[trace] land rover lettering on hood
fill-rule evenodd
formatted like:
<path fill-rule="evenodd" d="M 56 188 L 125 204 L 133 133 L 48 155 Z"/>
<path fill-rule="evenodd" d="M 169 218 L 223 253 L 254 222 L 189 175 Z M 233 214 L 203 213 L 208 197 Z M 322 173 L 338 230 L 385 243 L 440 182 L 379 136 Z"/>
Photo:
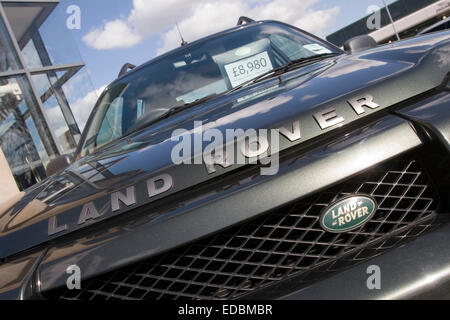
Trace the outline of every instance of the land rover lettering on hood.
<path fill-rule="evenodd" d="M 246 23 L 182 46 L 130 70 L 128 64 L 98 99 L 73 157 L 58 158 L 46 168 L 50 176 L 0 207 L 0 299 L 96 300 L 101 299 L 313 299 L 369 298 L 380 299 L 442 297 L 441 276 L 450 268 L 446 243 L 450 238 L 449 204 L 450 106 L 450 31 L 432 33 L 384 45 L 346 51 L 297 28 L 277 21 L 255 21 L 245 18 Z M 366 289 L 367 267 L 376 265 L 383 269 L 383 287 L 379 290 Z M 79 285 L 68 285 L 72 270 L 82 278 Z M 434 286 L 415 286 L 429 276 L 436 280 Z M 362 48 L 356 42 L 348 48 Z"/>

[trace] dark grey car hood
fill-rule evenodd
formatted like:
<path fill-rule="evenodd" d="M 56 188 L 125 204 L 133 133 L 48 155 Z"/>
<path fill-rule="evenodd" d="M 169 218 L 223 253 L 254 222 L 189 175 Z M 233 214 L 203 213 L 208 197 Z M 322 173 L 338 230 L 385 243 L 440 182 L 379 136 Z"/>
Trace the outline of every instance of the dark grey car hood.
<path fill-rule="evenodd" d="M 203 121 L 203 129 L 215 128 L 223 131 L 228 128 L 254 129 L 288 127 L 295 120 L 299 120 L 302 126 L 302 139 L 296 143 L 280 140 L 280 151 L 314 138 L 321 134 L 338 129 L 333 127 L 322 131 L 312 117 L 313 113 L 331 107 L 336 108 L 339 114 L 345 118 L 344 126 L 437 87 L 442 83 L 450 70 L 450 31 L 415 38 L 351 55 L 346 54 L 319 62 L 285 74 L 279 79 L 271 79 L 256 85 L 197 106 L 152 125 L 145 129 L 100 150 L 78 161 L 61 174 L 53 176 L 23 193 L 17 202 L 8 204 L 0 215 L 0 259 L 112 217 L 157 201 L 237 169 L 238 165 L 225 169 L 221 168 L 214 174 L 208 174 L 204 165 L 174 165 L 171 160 L 172 149 L 178 142 L 170 139 L 174 130 L 182 128 L 193 132 L 194 121 Z M 116 191 L 122 191 L 130 186 L 135 186 L 137 193 L 137 204 L 112 213 L 110 209 L 110 194 Z M 158 197 L 148 199 L 146 181 L 163 173 L 169 173 L 175 181 L 172 189 Z M 375 110 L 368 110 L 363 116 L 358 116 L 349 107 L 348 100 L 366 93 L 370 93 L 381 107 Z M 101 217 L 82 225 L 77 224 L 83 205 L 89 202 L 95 203 Z M 55 221 L 51 217 L 57 217 L 57 225 L 67 225 L 67 229 L 49 236 L 49 224 Z M 158 207 L 151 207 L 151 213 L 158 219 L 164 219 L 164 212 L 158 212 Z"/>

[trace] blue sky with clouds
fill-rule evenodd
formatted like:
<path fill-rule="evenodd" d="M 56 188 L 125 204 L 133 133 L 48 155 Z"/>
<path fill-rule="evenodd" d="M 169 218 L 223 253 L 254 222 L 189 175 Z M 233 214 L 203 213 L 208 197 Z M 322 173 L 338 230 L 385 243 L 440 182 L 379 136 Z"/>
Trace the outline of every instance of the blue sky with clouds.
<path fill-rule="evenodd" d="M 69 5 L 78 5 L 81 10 L 81 29 L 71 31 L 79 48 L 82 58 L 86 63 L 89 74 L 96 90 L 114 80 L 125 61 L 138 65 L 178 45 L 179 41 L 174 25 L 178 22 L 186 40 L 191 41 L 208 34 L 233 26 L 240 15 L 246 15 L 256 19 L 273 19 L 287 22 L 323 37 L 365 16 L 367 8 L 372 5 L 383 6 L 382 0 L 231 0 L 225 1 L 215 0 L 84 0 L 60 0 L 60 10 L 68 17 L 65 11 Z M 388 0 L 387 3 L 391 3 L 395 0 Z"/>

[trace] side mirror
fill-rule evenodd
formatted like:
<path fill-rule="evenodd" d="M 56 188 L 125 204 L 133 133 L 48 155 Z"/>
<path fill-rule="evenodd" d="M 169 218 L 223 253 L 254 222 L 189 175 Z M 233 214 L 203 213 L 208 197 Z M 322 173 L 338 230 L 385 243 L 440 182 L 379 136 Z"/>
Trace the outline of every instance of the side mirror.
<path fill-rule="evenodd" d="M 375 48 L 377 45 L 376 41 L 370 36 L 366 35 L 362 35 L 351 38 L 344 43 L 344 51 L 352 53 L 357 52 L 373 48 Z"/>
<path fill-rule="evenodd" d="M 58 156 L 54 159 L 50 161 L 46 168 L 47 177 L 61 172 L 65 169 L 69 167 L 74 161 L 74 159 L 72 155 L 62 155 Z"/>

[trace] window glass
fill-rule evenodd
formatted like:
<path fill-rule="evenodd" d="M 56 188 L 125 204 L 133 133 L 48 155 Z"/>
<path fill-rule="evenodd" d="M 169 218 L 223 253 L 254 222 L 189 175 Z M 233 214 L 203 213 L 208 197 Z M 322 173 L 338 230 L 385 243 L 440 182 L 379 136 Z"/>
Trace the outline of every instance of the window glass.
<path fill-rule="evenodd" d="M 280 50 L 291 60 L 299 59 L 302 58 L 314 55 L 314 52 L 307 49 L 300 43 L 292 40 L 284 36 L 276 35 L 272 35 L 270 38 L 271 42 Z M 305 43 L 303 44 L 306 46 L 309 44 Z"/>
<path fill-rule="evenodd" d="M 119 137 L 122 135 L 122 118 L 123 102 L 123 98 L 118 97 L 111 103 L 107 111 L 100 128 L 97 138 L 97 144 L 101 145 Z"/>
<path fill-rule="evenodd" d="M 60 148 L 65 152 L 63 153 L 69 153 L 73 152 L 76 146 L 72 140 L 70 134 L 69 128 L 65 119 L 62 111 L 60 106 L 57 101 L 54 95 L 52 95 L 42 104 L 46 113 L 49 124 L 57 140 L 56 142 L 59 143 Z"/>
<path fill-rule="evenodd" d="M 33 42 L 33 41 L 29 40 L 27 44 L 22 50 L 22 55 L 25 62 L 28 68 L 38 68 L 43 66 L 41 60 Z"/>
<path fill-rule="evenodd" d="M 38 153 L 43 162 L 44 166 L 45 167 L 46 167 L 49 161 L 49 157 L 47 152 L 46 151 L 42 141 L 40 137 L 35 124 L 31 117 L 28 117 L 25 121 L 25 123 L 27 127 L 35 146 Z"/>
<path fill-rule="evenodd" d="M 74 38 L 66 26 L 66 16 L 60 6 L 56 6 L 51 13 L 39 27 L 38 29 L 31 29 L 26 38 L 18 39 L 19 43 L 25 62 L 29 68 L 35 68 L 45 66 L 68 64 L 81 62 L 83 61 L 80 54 Z M 9 7 L 13 8 L 18 5 L 10 2 L 4 4 L 7 15 Z M 34 4 L 30 3 L 26 5 L 31 9 L 34 5 L 37 11 L 41 4 Z"/>
<path fill-rule="evenodd" d="M 34 101 L 29 85 L 24 77 L 18 76 L 19 77 L 0 78 L 0 91 L 4 94 L 0 96 L 0 146 L 10 167 L 12 173 L 20 190 L 23 190 L 42 180 L 45 176 L 43 160 L 48 160 L 46 150 L 31 115 L 24 114 L 21 109 L 29 110 L 30 107 L 36 108 L 36 105 L 31 105 Z"/>
<path fill-rule="evenodd" d="M 51 86 L 48 75 L 45 73 L 43 74 L 38 74 L 32 75 L 32 79 L 42 103 L 51 129 L 56 137 L 58 145 L 65 153 L 72 153 L 76 147 L 76 145 L 72 137 L 67 123 L 56 96 L 55 89 Z"/>
<path fill-rule="evenodd" d="M 77 72 L 74 76 L 62 85 L 63 90 L 74 117 L 80 130 L 83 130 L 90 114 L 100 94 L 95 90 L 88 73 L 85 68 L 83 68 Z M 65 75 L 58 74 L 58 79 Z"/>
<path fill-rule="evenodd" d="M 6 30 L 6 28 L 2 20 L 0 18 L 0 72 L 11 70 L 16 70 L 22 68 L 19 61 L 13 45 L 11 40 Z"/>
<path fill-rule="evenodd" d="M 66 64 L 81 62 L 82 60 L 79 50 L 73 37 L 66 25 L 66 16 L 61 9 L 61 6 L 57 6 L 39 29 L 39 33 L 42 39 L 43 43 L 50 58 L 51 65 Z"/>

